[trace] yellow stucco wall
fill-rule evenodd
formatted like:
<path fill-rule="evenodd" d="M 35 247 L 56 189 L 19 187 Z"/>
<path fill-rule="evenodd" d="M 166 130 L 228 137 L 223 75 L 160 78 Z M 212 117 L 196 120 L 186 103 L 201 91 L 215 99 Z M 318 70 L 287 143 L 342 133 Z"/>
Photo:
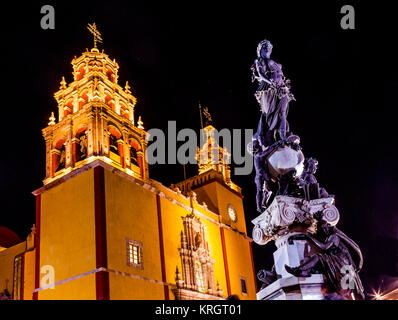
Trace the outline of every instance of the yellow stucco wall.
<path fill-rule="evenodd" d="M 107 231 L 107 236 L 108 268 L 114 270 L 144 277 L 155 280 L 162 280 L 159 240 L 156 195 L 152 192 L 112 172 L 105 170 L 106 215 Z M 118 274 L 110 273 L 109 277 L 110 285 L 110 299 L 164 299 L 164 290 L 162 285 L 155 283 Z M 127 265 L 127 257 L 126 238 L 143 243 L 143 269 Z"/>
<path fill-rule="evenodd" d="M 220 217 L 220 221 L 235 230 L 224 228 L 224 233 L 231 289 L 231 294 L 236 294 L 242 299 L 249 299 L 256 300 L 256 291 L 254 279 L 254 275 L 249 244 L 249 239 L 245 239 L 239 232 L 246 234 L 246 224 L 242 198 L 238 195 L 219 183 L 215 181 L 193 190 L 198 194 L 199 202 L 209 199 L 217 208 Z M 237 218 L 236 222 L 232 221 L 228 213 L 228 204 L 232 204 L 236 210 Z M 241 293 L 240 276 L 246 279 L 248 295 L 244 295 Z M 227 293 L 227 288 L 222 287 L 225 294 Z M 207 216 L 212 217 L 208 213 Z"/>
<path fill-rule="evenodd" d="M 35 288 L 35 248 L 34 250 L 25 252 L 24 259 L 25 264 L 24 265 L 24 282 L 23 286 L 24 294 L 24 300 L 32 300 L 33 295 L 33 291 Z"/>
<path fill-rule="evenodd" d="M 95 240 L 94 184 L 94 170 L 89 170 L 58 185 L 41 194 L 40 246 L 40 266 L 49 265 L 53 266 L 55 273 L 55 282 L 62 281 L 92 270 L 96 269 Z M 39 299 L 95 299 L 95 275 L 90 275 L 72 281 L 55 286 L 55 289 L 47 289 L 39 292 Z"/>
<path fill-rule="evenodd" d="M 160 198 L 161 209 L 162 219 L 163 237 L 164 245 L 165 265 L 166 275 L 166 281 L 170 283 L 175 283 L 175 274 L 177 265 L 181 273 L 181 261 L 178 250 L 181 246 L 181 238 L 180 234 L 183 229 L 183 225 L 182 216 L 186 216 L 187 212 L 186 210 L 173 204 L 169 201 L 163 198 Z M 169 295 L 170 299 L 175 299 L 174 295 L 171 291 L 171 288 L 169 288 Z"/>
<path fill-rule="evenodd" d="M 7 288 L 8 291 L 11 295 L 13 292 L 13 280 L 14 262 L 15 256 L 25 251 L 26 246 L 26 242 L 22 242 L 18 244 L 4 250 L 0 251 L 0 292 Z"/>
<path fill-rule="evenodd" d="M 216 184 L 216 190 L 219 212 L 221 217 L 221 221 L 226 224 L 237 230 L 246 234 L 246 227 L 244 211 L 242 198 L 233 192 L 229 190 L 224 186 L 217 182 L 213 182 Z M 228 213 L 227 209 L 229 204 L 232 204 L 236 211 L 237 217 L 236 222 L 232 221 Z"/>
<path fill-rule="evenodd" d="M 199 203 L 205 202 L 210 210 L 218 214 L 219 210 L 218 197 L 217 192 L 217 188 L 216 183 L 210 183 L 203 186 L 194 189 L 194 191 L 197 195 L 197 196 Z"/>
<path fill-rule="evenodd" d="M 150 187 L 146 187 L 105 168 L 105 195 L 108 268 L 125 274 L 109 273 L 110 299 L 164 299 L 164 285 L 141 279 L 144 278 L 162 281 L 157 200 L 156 192 L 161 191 L 160 199 L 165 259 L 166 282 L 175 284 L 175 271 L 177 265 L 181 273 L 181 261 L 178 249 L 181 245 L 180 233 L 183 229 L 182 218 L 190 213 L 190 199 L 154 181 L 157 191 Z M 43 192 L 41 197 L 40 254 L 40 266 L 49 265 L 54 266 L 55 282 L 65 280 L 96 269 L 94 186 L 94 170 L 89 170 Z M 216 181 L 200 188 L 199 204 L 194 201 L 194 208 L 200 212 L 199 217 L 206 227 L 209 246 L 214 263 L 214 280 L 219 282 L 226 298 L 228 293 L 219 220 L 244 234 L 246 230 L 242 199 Z M 232 294 L 237 294 L 242 299 L 255 299 L 255 287 L 248 240 L 236 231 L 224 228 L 228 265 Z M 39 299 L 96 299 L 95 274 L 91 274 L 39 292 Z M 127 265 L 126 238 L 141 242 L 143 246 L 143 269 Z M 27 292 L 32 291 L 34 287 L 34 252 L 30 252 L 25 258 L 25 299 L 32 298 Z M 239 217 L 236 223 L 232 222 L 226 209 L 229 203 L 233 204 Z M 246 279 L 248 296 L 241 295 L 239 275 Z M 203 196 L 215 207 L 210 211 L 201 206 Z M 170 300 L 175 298 L 170 286 L 169 294 Z M 187 207 L 181 207 L 177 202 Z"/>
<path fill-rule="evenodd" d="M 240 234 L 228 229 L 224 229 L 224 233 L 230 279 L 231 289 L 231 294 L 235 294 L 239 296 L 239 298 L 245 300 L 245 299 L 256 300 L 256 294 L 253 270 L 252 268 L 249 241 L 243 238 Z M 244 296 L 241 291 L 240 276 L 246 279 L 247 290 L 248 294 Z"/>
<path fill-rule="evenodd" d="M 105 170 L 108 255 L 108 268 L 156 280 L 162 280 L 156 197 L 155 193 L 110 171 Z M 184 208 L 161 196 L 159 197 L 161 210 L 165 260 L 166 282 L 175 284 L 175 272 L 177 265 L 181 273 L 181 261 L 178 249 L 181 245 L 180 240 L 180 234 L 183 229 L 182 217 L 190 213 Z M 234 294 L 238 295 L 243 299 L 255 299 L 255 292 L 249 246 L 249 241 L 235 231 L 231 231 L 231 237 L 226 229 L 226 241 L 233 242 L 227 247 L 227 251 L 243 250 L 243 255 L 228 253 L 228 257 L 236 266 L 229 269 L 231 285 Z M 143 280 L 131 278 L 123 275 L 110 273 L 110 299 L 164 299 L 163 286 Z M 214 280 L 219 282 L 225 296 L 227 296 L 227 284 L 224 263 L 220 227 L 217 223 L 220 217 L 195 203 L 194 207 L 202 214 L 201 220 L 206 225 L 207 237 L 212 257 L 215 261 L 214 268 Z M 245 226 L 242 199 L 221 186 L 216 187 L 215 183 L 207 185 L 205 190 L 217 205 L 225 206 L 223 220 L 228 221 L 227 204 L 232 203 L 237 210 L 238 221 L 232 226 L 245 232 Z M 126 259 L 126 237 L 143 243 L 143 269 L 128 266 Z M 156 187 L 167 196 L 187 206 L 191 205 L 189 199 L 170 190 L 160 184 L 155 183 Z M 239 275 L 247 279 L 248 296 L 241 295 Z M 170 286 L 169 291 L 170 300 L 175 298 Z M 210 220 L 202 217 L 207 216 Z"/>
<path fill-rule="evenodd" d="M 252 263 L 249 243 L 249 239 L 245 239 L 242 234 L 235 231 L 236 230 L 242 233 L 246 234 L 246 224 L 242 198 L 236 194 L 230 191 L 219 183 L 218 182 L 216 187 L 217 191 L 219 210 L 222 222 L 230 226 L 233 230 L 224 228 L 224 233 L 227 259 L 230 278 L 231 294 L 236 294 L 242 299 L 256 300 L 256 292 L 254 278 L 254 272 L 252 267 Z M 227 210 L 228 204 L 232 204 L 236 210 L 237 218 L 236 222 L 232 221 Z M 248 294 L 246 295 L 242 294 L 241 290 L 240 277 L 246 278 L 247 290 Z"/>

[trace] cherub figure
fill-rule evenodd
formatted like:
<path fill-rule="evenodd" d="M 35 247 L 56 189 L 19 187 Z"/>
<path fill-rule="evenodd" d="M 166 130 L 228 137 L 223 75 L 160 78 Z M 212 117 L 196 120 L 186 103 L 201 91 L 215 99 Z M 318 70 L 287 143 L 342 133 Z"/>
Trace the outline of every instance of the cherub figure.
<path fill-rule="evenodd" d="M 304 171 L 301 177 L 299 182 L 300 186 L 304 189 L 304 192 L 306 200 L 321 198 L 326 198 L 330 196 L 324 188 L 320 188 L 317 180 L 315 174 L 318 168 L 318 161 L 313 158 L 308 158 L 305 162 L 304 167 Z"/>

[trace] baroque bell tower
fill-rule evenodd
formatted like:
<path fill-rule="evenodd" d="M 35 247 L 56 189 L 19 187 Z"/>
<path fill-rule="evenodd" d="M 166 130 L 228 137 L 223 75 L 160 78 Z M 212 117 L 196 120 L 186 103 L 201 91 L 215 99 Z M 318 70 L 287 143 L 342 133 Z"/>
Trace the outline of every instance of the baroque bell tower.
<path fill-rule="evenodd" d="M 124 90 L 118 83 L 118 71 L 119 67 L 116 61 L 111 59 L 102 51 L 95 48 L 85 52 L 79 57 L 72 60 L 73 72 L 73 81 L 68 84 L 63 76 L 59 89 L 54 95 L 58 105 L 58 123 L 52 113 L 49 124 L 42 132 L 46 143 L 46 175 L 44 181 L 45 185 L 62 176 L 95 160 L 100 159 L 136 178 L 144 180 L 148 178 L 148 167 L 144 158 L 147 145 L 142 121 L 140 117 L 135 121 L 134 112 L 137 99 L 131 94 L 131 88 L 127 81 Z"/>
<path fill-rule="evenodd" d="M 33 299 L 110 299 L 112 288 L 118 286 L 109 274 L 109 268 L 120 269 L 114 265 L 125 255 L 120 253 L 126 245 L 126 238 L 134 238 L 134 220 L 131 214 L 141 214 L 139 208 L 147 206 L 148 199 L 143 199 L 142 205 L 137 199 L 136 190 L 122 188 L 132 188 L 150 183 L 147 163 L 145 156 L 147 147 L 146 134 L 141 117 L 135 118 L 135 108 L 137 100 L 131 91 L 130 85 L 126 82 L 124 88 L 118 84 L 118 63 L 104 52 L 99 50 L 96 45 L 100 38 L 94 24 L 90 31 L 94 32 L 94 48 L 84 51 L 80 57 L 75 57 L 71 62 L 73 69 L 73 81 L 69 83 L 62 77 L 59 89 L 54 95 L 58 108 L 58 118 L 52 113 L 48 125 L 42 131 L 46 147 L 46 165 L 44 186 L 32 192 L 36 197 L 35 274 Z M 41 276 L 42 269 L 47 266 L 53 268 L 56 290 L 50 290 L 42 283 Z"/>

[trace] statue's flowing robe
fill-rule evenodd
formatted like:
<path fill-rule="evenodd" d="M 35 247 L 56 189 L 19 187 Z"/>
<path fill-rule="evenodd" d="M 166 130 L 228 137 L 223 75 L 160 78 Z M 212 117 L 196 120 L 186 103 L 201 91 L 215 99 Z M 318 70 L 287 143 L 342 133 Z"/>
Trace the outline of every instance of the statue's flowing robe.
<path fill-rule="evenodd" d="M 287 116 L 289 109 L 289 98 L 287 94 L 281 96 L 278 94 L 276 89 L 272 88 L 265 89 L 261 90 L 261 86 L 256 93 L 256 97 L 261 106 L 261 110 L 266 116 L 266 122 L 268 126 L 268 130 L 272 131 L 273 130 L 278 127 L 279 122 L 281 115 L 283 109 L 285 109 L 285 113 Z M 289 126 L 287 122 L 286 131 L 287 133 L 289 130 Z"/>

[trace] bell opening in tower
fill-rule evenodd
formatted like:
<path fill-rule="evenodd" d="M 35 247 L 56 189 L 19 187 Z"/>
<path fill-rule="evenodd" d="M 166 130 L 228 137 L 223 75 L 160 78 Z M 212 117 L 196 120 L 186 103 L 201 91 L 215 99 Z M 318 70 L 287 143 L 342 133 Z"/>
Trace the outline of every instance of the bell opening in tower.
<path fill-rule="evenodd" d="M 131 145 L 130 152 L 130 160 L 132 165 L 139 166 L 138 159 L 137 150 L 132 146 Z"/>
<path fill-rule="evenodd" d="M 65 157 L 65 145 L 62 145 L 61 149 L 60 150 L 59 159 L 59 163 L 57 167 L 56 172 L 61 171 L 59 170 L 65 169 L 65 162 L 66 164 Z"/>
<path fill-rule="evenodd" d="M 111 134 L 109 138 L 110 150 L 110 152 L 115 153 L 113 154 L 119 155 L 118 146 L 116 137 L 115 137 Z"/>

